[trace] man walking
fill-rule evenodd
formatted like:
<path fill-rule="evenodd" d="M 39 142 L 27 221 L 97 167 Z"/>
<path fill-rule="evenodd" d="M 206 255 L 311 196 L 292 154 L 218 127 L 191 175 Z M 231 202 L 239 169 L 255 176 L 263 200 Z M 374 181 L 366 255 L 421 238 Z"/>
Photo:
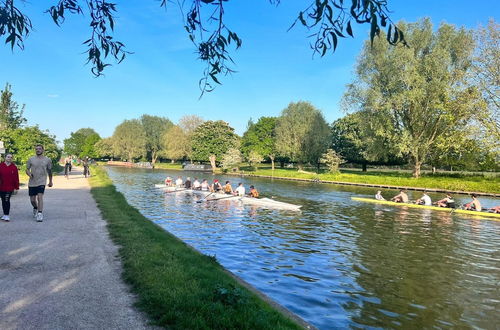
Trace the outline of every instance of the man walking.
<path fill-rule="evenodd" d="M 36 155 L 32 157 L 27 161 L 26 170 L 26 174 L 28 175 L 29 179 L 28 185 L 30 200 L 33 207 L 33 215 L 38 222 L 43 222 L 43 195 L 45 190 L 45 186 L 47 182 L 47 175 L 49 178 L 48 188 L 53 186 L 52 177 L 52 163 L 50 159 L 43 155 L 44 149 L 42 145 L 35 145 L 35 151 Z"/>

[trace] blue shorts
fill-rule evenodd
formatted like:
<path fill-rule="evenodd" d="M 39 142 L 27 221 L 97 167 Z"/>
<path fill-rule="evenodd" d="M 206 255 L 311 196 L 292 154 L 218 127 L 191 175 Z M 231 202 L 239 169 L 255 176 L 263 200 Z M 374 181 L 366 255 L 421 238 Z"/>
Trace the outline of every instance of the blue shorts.
<path fill-rule="evenodd" d="M 35 196 L 39 194 L 43 194 L 45 189 L 45 185 L 39 185 L 41 186 L 29 187 L 28 188 L 29 192 L 29 196 Z"/>

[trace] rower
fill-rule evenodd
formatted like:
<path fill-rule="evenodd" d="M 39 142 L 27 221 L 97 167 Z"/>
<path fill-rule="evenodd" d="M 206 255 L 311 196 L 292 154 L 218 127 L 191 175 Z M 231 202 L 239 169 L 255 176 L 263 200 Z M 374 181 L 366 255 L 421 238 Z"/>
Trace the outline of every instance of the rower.
<path fill-rule="evenodd" d="M 428 196 L 427 191 L 424 191 L 422 197 L 416 200 L 418 201 L 414 202 L 419 205 L 431 206 L 432 204 L 431 198 Z"/>
<path fill-rule="evenodd" d="M 183 185 L 183 181 L 181 176 L 180 176 L 176 179 L 175 183 L 176 187 L 182 187 Z"/>
<path fill-rule="evenodd" d="M 236 195 L 241 197 L 245 196 L 245 186 L 244 188 L 243 183 L 239 183 L 238 186 L 235 191 Z"/>
<path fill-rule="evenodd" d="M 493 212 L 494 213 L 495 213 L 499 214 L 500 212 L 500 206 L 498 206 L 488 209 Z"/>
<path fill-rule="evenodd" d="M 479 201 L 476 194 L 471 194 L 472 201 L 464 205 L 466 210 L 470 210 L 481 211 L 482 209 L 481 203 Z"/>
<path fill-rule="evenodd" d="M 393 197 L 391 200 L 397 203 L 408 203 L 409 199 L 407 194 L 406 193 L 404 189 L 401 189 L 399 194 Z"/>
<path fill-rule="evenodd" d="M 214 179 L 213 183 L 210 188 L 211 192 L 215 192 L 216 193 L 222 191 L 223 189 L 222 185 L 219 183 L 218 179 Z"/>
<path fill-rule="evenodd" d="M 198 178 L 195 177 L 193 182 L 192 185 L 193 190 L 201 190 L 201 184 L 198 179 Z"/>
<path fill-rule="evenodd" d="M 451 194 L 446 194 L 446 196 L 445 198 L 438 201 L 436 203 L 438 207 L 455 208 L 455 202 Z"/>
<path fill-rule="evenodd" d="M 226 182 L 223 189 L 225 194 L 230 194 L 230 195 L 234 194 L 232 187 L 230 183 L 230 181 L 226 181 Z"/>
<path fill-rule="evenodd" d="M 169 187 L 170 186 L 172 186 L 172 178 L 169 176 L 167 176 L 165 180 L 165 185 Z"/>
<path fill-rule="evenodd" d="M 381 195 L 381 191 L 380 190 L 378 191 L 377 192 L 375 196 L 375 199 L 378 200 L 385 201 L 385 198 Z"/>
<path fill-rule="evenodd" d="M 202 191 L 209 191 L 210 189 L 207 179 L 203 179 L 201 184 L 200 187 Z"/>
<path fill-rule="evenodd" d="M 259 197 L 259 193 L 253 185 L 251 185 L 250 188 L 249 197 L 257 198 Z"/>
<path fill-rule="evenodd" d="M 184 187 L 187 189 L 191 189 L 192 185 L 192 183 L 190 177 L 187 177 L 185 182 L 184 183 Z"/>

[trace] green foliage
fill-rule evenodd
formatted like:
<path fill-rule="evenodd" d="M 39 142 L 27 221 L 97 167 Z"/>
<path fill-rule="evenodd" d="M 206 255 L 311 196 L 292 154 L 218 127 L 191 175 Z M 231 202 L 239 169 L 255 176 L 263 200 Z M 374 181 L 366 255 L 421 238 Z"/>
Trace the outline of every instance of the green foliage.
<path fill-rule="evenodd" d="M 7 152 L 12 153 L 17 164 L 24 166 L 29 158 L 35 155 L 34 147 L 38 144 L 44 145 L 45 155 L 51 159 L 54 165 L 57 164 L 61 156 L 61 151 L 58 147 L 54 136 L 47 132 L 39 129 L 38 126 L 32 126 L 21 128 L 0 130 L 0 140 L 4 141 L 4 144 Z"/>
<path fill-rule="evenodd" d="M 193 133 L 192 140 L 193 159 L 201 161 L 205 161 L 209 160 L 210 156 L 215 156 L 215 159 L 219 159 L 232 147 L 237 147 L 239 144 L 239 137 L 234 133 L 234 129 L 225 121 L 220 120 L 218 121 L 207 121 L 197 127 Z"/>
<path fill-rule="evenodd" d="M 66 154 L 81 157 L 84 147 L 86 143 L 86 139 L 90 136 L 94 135 L 95 140 L 95 135 L 99 136 L 95 130 L 91 128 L 83 128 L 71 133 L 69 138 L 64 140 L 64 151 Z M 87 151 L 92 152 L 91 149 Z M 86 147 L 89 148 L 89 146 Z"/>
<path fill-rule="evenodd" d="M 293 161 L 301 163 L 305 163 L 309 162 L 314 164 L 318 163 L 320 157 L 327 148 L 330 134 L 330 129 L 321 112 L 308 102 L 290 103 L 288 107 L 281 112 L 276 128 L 276 147 L 279 154 L 288 157 Z"/>
<path fill-rule="evenodd" d="M 334 150 L 330 149 L 328 149 L 322 156 L 320 160 L 320 161 L 326 165 L 330 173 L 337 173 L 339 168 L 340 164 L 344 163 L 344 161 L 341 156 L 337 154 Z"/>
<path fill-rule="evenodd" d="M 136 159 L 145 156 L 146 138 L 142 123 L 137 119 L 133 119 L 131 120 L 126 120 L 116 127 L 112 137 L 113 145 L 113 154 L 129 161 L 132 162 Z"/>
<path fill-rule="evenodd" d="M 250 166 L 254 167 L 255 171 L 256 170 L 256 166 L 264 160 L 263 156 L 258 152 L 254 150 L 251 150 L 247 157 L 247 160 Z"/>
<path fill-rule="evenodd" d="M 420 167 L 427 159 L 438 138 L 451 131 L 461 131 L 473 120 L 485 116 L 485 104 L 478 90 L 468 83 L 474 45 L 471 32 L 443 23 L 435 33 L 429 19 L 424 19 L 416 23 L 401 23 L 402 28 L 406 31 L 406 38 L 412 47 L 390 47 L 385 43 L 375 39 L 373 46 L 367 41 L 357 64 L 357 77 L 355 82 L 349 85 L 344 101 L 351 109 L 364 112 L 363 129 L 367 136 L 368 153 L 376 156 L 385 155 L 407 156 L 414 166 L 414 177 L 420 176 Z"/>
<path fill-rule="evenodd" d="M 163 141 L 163 137 L 168 130 L 174 125 L 169 119 L 162 117 L 143 114 L 140 119 L 144 131 L 145 141 L 145 146 L 147 151 L 148 157 L 154 165 L 160 153 L 162 153 L 164 145 Z"/>
<path fill-rule="evenodd" d="M 191 141 L 188 135 L 178 126 L 174 125 L 164 134 L 163 139 L 163 155 L 170 159 L 179 160 L 191 156 Z"/>
<path fill-rule="evenodd" d="M 21 127 L 27 120 L 22 116 L 26 105 L 19 106 L 12 98 L 13 93 L 12 93 L 10 84 L 6 83 L 5 89 L 1 91 L 0 100 L 0 130 L 9 129 L 15 129 Z"/>
<path fill-rule="evenodd" d="M 261 117 L 255 124 L 250 120 L 248 127 L 241 140 L 241 151 L 247 158 L 251 151 L 254 151 L 263 156 L 272 157 L 276 154 L 276 131 L 277 117 Z"/>
<path fill-rule="evenodd" d="M 101 140 L 101 138 L 97 132 L 86 137 L 82 148 L 82 151 L 79 156 L 81 158 L 89 157 L 90 158 L 98 158 L 99 154 L 95 147 L 97 143 Z"/>
<path fill-rule="evenodd" d="M 234 148 L 230 148 L 223 156 L 222 158 L 221 165 L 224 170 L 228 170 L 230 169 L 237 168 L 238 166 L 242 161 L 242 157 L 241 153 L 238 149 Z"/>
<path fill-rule="evenodd" d="M 113 144 L 113 140 L 110 136 L 109 138 L 105 138 L 98 141 L 94 146 L 94 150 L 96 154 L 95 158 L 113 158 L 115 154 L 114 153 Z"/>

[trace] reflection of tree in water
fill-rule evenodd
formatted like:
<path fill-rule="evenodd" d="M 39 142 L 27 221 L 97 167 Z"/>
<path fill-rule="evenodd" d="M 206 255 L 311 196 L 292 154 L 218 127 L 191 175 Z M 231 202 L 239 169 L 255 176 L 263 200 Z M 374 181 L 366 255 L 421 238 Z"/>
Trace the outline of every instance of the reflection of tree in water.
<path fill-rule="evenodd" d="M 404 209 L 393 210 L 382 213 L 378 209 L 378 222 L 373 221 L 371 216 L 353 223 L 358 234 L 356 239 L 358 250 L 357 261 L 361 264 L 353 269 L 357 272 L 356 283 L 366 291 L 353 295 L 354 300 L 343 305 L 346 311 L 351 314 L 354 322 L 361 325 L 406 328 L 424 328 L 450 326 L 468 326 L 460 319 L 464 309 L 463 302 L 456 299 L 456 290 L 460 291 L 459 282 L 465 266 L 457 258 L 456 251 L 459 241 L 450 221 L 443 221 L 435 215 L 431 223 L 419 212 L 410 212 Z"/>

